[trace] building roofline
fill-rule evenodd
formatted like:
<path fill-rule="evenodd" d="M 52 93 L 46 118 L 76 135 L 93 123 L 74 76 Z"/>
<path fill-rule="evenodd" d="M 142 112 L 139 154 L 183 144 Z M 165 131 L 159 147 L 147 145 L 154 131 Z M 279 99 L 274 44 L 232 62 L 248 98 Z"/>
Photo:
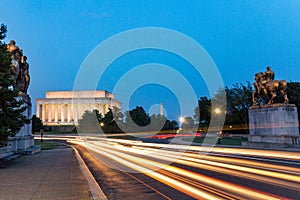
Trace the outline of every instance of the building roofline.
<path fill-rule="evenodd" d="M 98 91 L 104 91 L 109 93 L 112 94 L 112 93 L 106 90 L 47 90 L 46 92 L 75 92 L 73 91 L 77 92 L 78 91 L 78 92 L 83 91 L 91 91 L 89 92 Z"/>

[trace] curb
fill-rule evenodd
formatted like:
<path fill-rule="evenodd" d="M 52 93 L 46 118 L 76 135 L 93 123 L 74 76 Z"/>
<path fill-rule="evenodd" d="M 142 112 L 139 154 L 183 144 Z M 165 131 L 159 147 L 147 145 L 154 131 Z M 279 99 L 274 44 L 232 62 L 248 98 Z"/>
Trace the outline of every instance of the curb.
<path fill-rule="evenodd" d="M 83 174 L 85 179 L 86 179 L 89 190 L 91 192 L 92 198 L 94 200 L 107 200 L 107 198 L 98 184 L 90 171 L 82 158 L 78 151 L 75 147 L 71 146 L 73 149 L 75 153 L 75 155 L 79 164 L 79 166 Z"/>
<path fill-rule="evenodd" d="M 14 159 L 21 157 L 21 155 L 19 154 L 15 154 L 1 158 L 0 159 L 0 164 L 2 164 Z"/>

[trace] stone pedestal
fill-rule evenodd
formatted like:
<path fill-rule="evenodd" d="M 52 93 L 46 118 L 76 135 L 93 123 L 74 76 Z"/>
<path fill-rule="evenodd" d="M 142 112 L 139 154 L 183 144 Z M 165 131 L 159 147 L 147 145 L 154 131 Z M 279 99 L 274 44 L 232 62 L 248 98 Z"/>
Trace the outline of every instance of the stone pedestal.
<path fill-rule="evenodd" d="M 299 131 L 298 122 L 297 107 L 293 104 L 271 104 L 273 105 L 255 106 L 250 107 L 248 112 L 249 116 L 249 129 L 250 133 L 248 137 L 248 146 L 266 147 L 278 147 L 299 146 Z"/>
<path fill-rule="evenodd" d="M 25 152 L 34 145 L 34 137 L 32 134 L 32 125 L 30 122 L 29 124 L 25 124 L 17 134 L 13 137 L 9 138 L 9 144 L 14 152 Z M 24 105 L 27 109 L 25 110 L 23 114 L 26 118 L 31 119 L 32 115 L 32 106 L 30 98 L 28 95 L 23 94 L 23 95 L 17 98 L 24 100 Z"/>

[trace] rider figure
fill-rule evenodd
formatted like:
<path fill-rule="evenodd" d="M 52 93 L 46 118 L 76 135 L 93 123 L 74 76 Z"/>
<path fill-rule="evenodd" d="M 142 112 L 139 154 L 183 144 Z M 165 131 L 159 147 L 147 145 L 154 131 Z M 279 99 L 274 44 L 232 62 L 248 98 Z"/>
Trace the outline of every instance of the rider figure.
<path fill-rule="evenodd" d="M 274 79 L 275 75 L 273 71 L 271 70 L 270 66 L 267 66 L 267 70 L 264 75 L 267 83 L 270 82 L 272 82 Z"/>
<path fill-rule="evenodd" d="M 270 66 L 267 66 L 266 70 L 267 69 L 265 73 L 263 73 L 263 75 L 261 79 L 260 78 L 258 85 L 259 83 L 259 94 L 262 89 L 265 95 L 266 93 L 267 95 L 267 91 L 265 85 L 268 83 L 272 82 L 274 80 L 275 74 L 271 69 Z"/>

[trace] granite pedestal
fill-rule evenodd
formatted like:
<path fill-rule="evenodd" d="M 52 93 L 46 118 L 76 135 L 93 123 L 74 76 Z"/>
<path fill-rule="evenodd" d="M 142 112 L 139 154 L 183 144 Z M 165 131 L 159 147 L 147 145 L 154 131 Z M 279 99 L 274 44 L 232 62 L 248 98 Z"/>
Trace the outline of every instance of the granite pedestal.
<path fill-rule="evenodd" d="M 282 147 L 299 146 L 299 131 L 298 122 L 297 107 L 293 104 L 270 104 L 272 105 L 255 106 L 251 106 L 248 111 L 249 117 L 249 129 L 250 133 L 248 137 L 248 141 L 246 145 L 254 147 Z"/>
<path fill-rule="evenodd" d="M 25 124 L 21 129 L 14 137 L 10 137 L 8 141 L 8 145 L 10 146 L 12 151 L 16 153 L 28 153 L 27 151 L 32 147 L 34 146 L 34 137 L 32 134 L 32 125 L 30 122 L 29 124 Z M 23 114 L 26 118 L 31 119 L 32 111 L 32 106 L 31 101 L 29 96 L 25 94 L 21 95 L 23 96 L 18 97 L 18 98 L 23 100 L 24 102 L 23 106 L 27 108 L 26 109 Z M 29 154 L 31 154 L 30 151 Z"/>

